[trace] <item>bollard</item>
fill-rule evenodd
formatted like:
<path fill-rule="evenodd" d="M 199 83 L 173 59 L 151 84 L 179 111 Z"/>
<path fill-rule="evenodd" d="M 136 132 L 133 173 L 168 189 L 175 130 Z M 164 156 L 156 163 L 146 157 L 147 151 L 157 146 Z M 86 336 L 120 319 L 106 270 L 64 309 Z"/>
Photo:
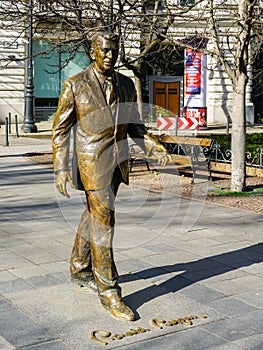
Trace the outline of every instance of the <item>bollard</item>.
<path fill-rule="evenodd" d="M 175 135 L 178 136 L 178 115 L 176 115 L 176 126 Z"/>
<path fill-rule="evenodd" d="M 11 114 L 9 111 L 8 118 L 8 122 L 9 130 L 9 134 L 11 134 Z"/>
<path fill-rule="evenodd" d="M 15 117 L 15 123 L 16 135 L 17 139 L 19 136 L 19 132 L 18 129 L 19 131 L 18 126 L 18 118 L 16 114 Z"/>
<path fill-rule="evenodd" d="M 8 123 L 9 125 L 8 121 L 8 117 L 6 117 L 5 120 L 5 145 L 8 146 L 9 146 L 8 133 Z"/>
<path fill-rule="evenodd" d="M 229 127 L 230 121 L 230 116 L 227 115 L 226 118 L 227 118 L 226 131 L 226 135 L 229 135 L 229 131 L 230 125 Z"/>

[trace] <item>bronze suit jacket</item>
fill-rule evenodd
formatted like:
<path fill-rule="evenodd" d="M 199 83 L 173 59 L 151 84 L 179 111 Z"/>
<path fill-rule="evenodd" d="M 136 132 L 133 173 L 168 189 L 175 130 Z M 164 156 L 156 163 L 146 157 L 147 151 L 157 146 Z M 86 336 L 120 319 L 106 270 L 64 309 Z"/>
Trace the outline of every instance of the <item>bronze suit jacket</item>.
<path fill-rule="evenodd" d="M 134 85 L 131 79 L 115 71 L 114 76 L 117 87 L 117 100 L 114 106 L 108 107 L 104 93 L 91 65 L 88 68 L 65 81 L 53 123 L 53 136 L 52 140 L 54 167 L 55 172 L 69 169 L 70 131 L 74 129 L 74 144 L 73 149 L 75 162 L 72 163 L 72 175 L 75 186 L 79 189 L 94 190 L 103 188 L 111 183 L 114 169 L 118 166 L 121 172 L 123 182 L 128 183 L 128 149 L 127 134 L 138 142 L 142 141 L 140 146 L 145 149 L 150 149 L 154 143 L 150 140 L 144 141 L 147 130 L 140 120 L 136 106 L 136 93 Z"/>

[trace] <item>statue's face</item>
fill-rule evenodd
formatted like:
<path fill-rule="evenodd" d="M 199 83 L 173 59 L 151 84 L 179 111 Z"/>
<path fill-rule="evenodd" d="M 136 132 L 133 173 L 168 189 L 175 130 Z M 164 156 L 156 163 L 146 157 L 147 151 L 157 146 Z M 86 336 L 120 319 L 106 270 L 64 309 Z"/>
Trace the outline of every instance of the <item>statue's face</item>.
<path fill-rule="evenodd" d="M 92 48 L 91 51 L 91 57 L 94 61 L 95 67 L 97 71 L 106 75 L 110 75 L 112 73 L 113 69 L 118 57 L 118 53 L 119 49 L 117 42 L 105 39 L 102 37 L 100 37 L 97 42 L 97 43 L 96 47 Z"/>

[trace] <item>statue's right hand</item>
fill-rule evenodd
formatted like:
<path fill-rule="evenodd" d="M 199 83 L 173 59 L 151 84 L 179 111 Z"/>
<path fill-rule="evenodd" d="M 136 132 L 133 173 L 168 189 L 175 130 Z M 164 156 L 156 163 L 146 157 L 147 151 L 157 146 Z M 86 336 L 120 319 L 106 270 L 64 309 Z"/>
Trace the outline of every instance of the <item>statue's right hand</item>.
<path fill-rule="evenodd" d="M 71 176 L 69 172 L 67 171 L 62 170 L 56 174 L 56 187 L 59 193 L 60 193 L 67 198 L 70 198 L 69 194 L 68 194 L 66 186 L 68 181 L 73 188 L 74 188 L 74 184 L 73 184 Z"/>

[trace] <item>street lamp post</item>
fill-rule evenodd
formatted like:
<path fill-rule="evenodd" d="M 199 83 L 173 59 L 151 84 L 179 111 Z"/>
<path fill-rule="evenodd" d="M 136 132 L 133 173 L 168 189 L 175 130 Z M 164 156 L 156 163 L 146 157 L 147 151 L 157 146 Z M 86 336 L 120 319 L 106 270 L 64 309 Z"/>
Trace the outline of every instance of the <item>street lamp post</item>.
<path fill-rule="evenodd" d="M 25 95 L 24 121 L 22 126 L 22 130 L 26 133 L 30 133 L 37 132 L 37 128 L 35 124 L 34 111 L 35 98 L 34 93 L 33 70 L 33 57 L 32 59 L 33 53 L 32 41 L 33 33 L 33 0 L 29 0 L 29 6 L 28 17 L 29 21 L 28 40 L 28 50 L 27 69 L 27 73 Z"/>

